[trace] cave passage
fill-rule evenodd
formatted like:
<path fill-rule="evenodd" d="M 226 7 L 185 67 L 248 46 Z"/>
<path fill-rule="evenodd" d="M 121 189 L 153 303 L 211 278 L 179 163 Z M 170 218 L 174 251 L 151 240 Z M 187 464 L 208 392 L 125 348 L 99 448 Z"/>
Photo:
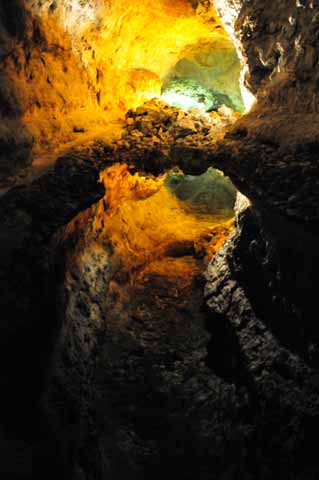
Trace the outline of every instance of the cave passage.
<path fill-rule="evenodd" d="M 160 378 L 158 373 L 162 363 L 183 385 L 188 365 L 207 373 L 205 362 L 209 337 L 203 309 L 203 271 L 233 230 L 237 189 L 222 172 L 209 166 L 209 150 L 239 118 L 244 109 L 239 85 L 240 65 L 234 48 L 213 9 L 196 6 L 185 0 L 153 2 L 149 0 L 129 1 L 105 2 L 100 10 L 95 2 L 52 2 L 28 3 L 34 49 L 19 44 L 21 58 L 25 57 L 25 69 L 15 69 L 16 59 L 8 58 L 5 79 L 17 98 L 15 122 L 24 128 L 23 144 L 25 151 L 30 147 L 38 162 L 34 166 L 45 167 L 48 153 L 57 164 L 50 178 L 55 185 L 55 173 L 69 168 L 77 177 L 77 171 L 87 168 L 88 182 L 93 181 L 89 164 L 96 169 L 95 188 L 99 192 L 89 208 L 81 212 L 57 233 L 58 244 L 62 246 L 65 266 L 55 307 L 61 317 L 60 349 L 55 381 L 62 371 L 61 396 L 77 398 L 79 403 L 65 400 L 66 415 L 80 425 L 88 422 L 95 433 L 90 441 L 87 456 L 93 459 L 105 434 L 109 437 L 107 451 L 115 478 L 123 478 L 117 470 L 131 471 L 117 463 L 123 448 L 117 444 L 117 434 L 127 423 L 142 445 L 147 438 L 159 445 L 158 450 L 166 469 L 169 464 L 166 451 L 160 446 L 169 440 L 163 423 L 171 424 L 169 406 L 158 404 L 158 389 L 168 389 L 167 401 L 174 404 L 175 380 Z M 14 141 L 6 139 L 16 150 L 20 138 L 17 134 Z M 13 167 L 9 185 L 19 184 L 14 176 L 16 172 Z M 98 176 L 106 191 L 103 197 L 98 182 Z M 81 196 L 81 185 L 75 185 L 75 194 Z M 126 369 L 125 362 L 138 356 Z M 27 181 L 34 180 L 32 167 Z M 136 370 L 128 378 L 122 373 Z M 55 384 L 49 394 L 57 395 Z M 112 133 L 113 121 L 116 125 L 116 134 Z M 183 443 L 183 429 L 178 435 Z M 20 183 L 27 183 L 24 174 Z M 105 421 L 113 423 L 105 428 Z"/>
<path fill-rule="evenodd" d="M 209 112 L 216 111 L 224 105 L 238 112 L 244 112 L 245 109 L 240 88 L 240 63 L 235 48 L 231 46 L 229 39 L 219 38 L 210 43 L 203 40 L 194 45 L 190 45 L 186 47 L 179 60 L 170 70 L 164 79 L 162 89 L 161 98 L 171 105 L 177 107 L 189 109 L 193 108 Z"/>
<path fill-rule="evenodd" d="M 139 1 L 122 17 L 120 45 L 116 44 L 121 53 L 112 64 L 107 80 L 104 66 L 100 62 L 98 100 L 100 108 L 120 109 L 123 119 L 121 135 L 109 146 L 108 155 L 111 164 L 100 173 L 100 179 L 105 188 L 104 198 L 69 223 L 62 242 L 73 247 L 68 251 L 64 290 L 64 338 L 67 345 L 63 355 L 68 366 L 66 383 L 72 384 L 76 392 L 87 388 L 87 401 L 94 416 L 92 423 L 95 433 L 88 455 L 100 450 L 100 441 L 107 434 L 107 444 L 103 448 L 110 460 L 109 468 L 116 479 L 130 475 L 131 467 L 118 460 L 123 457 L 122 434 L 125 441 L 129 429 L 134 437 L 133 444 L 154 445 L 143 461 L 142 475 L 161 478 L 170 466 L 170 444 L 177 441 L 186 452 L 192 449 L 181 423 L 184 407 L 180 408 L 190 370 L 194 370 L 196 381 L 210 376 L 207 360 L 209 337 L 204 306 L 203 274 L 208 264 L 233 231 L 237 190 L 228 177 L 218 170 L 210 167 L 209 156 L 212 147 L 239 118 L 244 109 L 239 83 L 240 65 L 234 48 L 213 11 L 200 11 L 183 1 L 150 3 Z M 108 97 L 106 81 L 113 85 L 112 97 Z M 129 454 L 132 462 L 138 462 L 140 453 Z M 174 468 L 179 469 L 178 455 L 174 456 Z M 171 428 L 177 430 L 171 440 Z M 157 461 L 163 466 L 153 468 Z M 95 49 L 95 58 L 99 58 L 99 52 Z"/>
<path fill-rule="evenodd" d="M 32 138 L 32 149 L 38 158 L 30 175 L 24 173 L 21 178 L 10 177 L 9 185 L 33 181 L 36 167 L 42 173 L 49 153 L 53 163 L 66 145 L 66 159 L 75 150 L 85 157 L 87 142 L 102 142 L 106 151 L 111 151 L 111 163 L 122 165 L 127 175 L 118 176 L 116 191 L 119 199 L 117 214 L 121 213 L 121 202 L 127 205 L 125 198 L 131 168 L 140 173 L 146 184 L 161 187 L 156 194 L 145 193 L 152 205 L 151 210 L 138 210 L 138 201 L 131 212 L 140 212 L 141 218 L 130 217 L 130 231 L 120 230 L 121 217 L 114 223 L 112 211 L 104 213 L 104 222 L 113 226 L 119 237 L 115 243 L 121 251 L 115 258 L 129 266 L 135 257 L 156 258 L 175 248 L 182 251 L 189 248 L 197 262 L 199 257 L 206 258 L 202 271 L 218 245 L 222 244 L 230 230 L 236 190 L 222 174 L 209 168 L 208 153 L 213 144 L 222 139 L 225 131 L 237 121 L 244 109 L 240 85 L 241 66 L 235 49 L 213 6 L 185 0 L 153 2 L 149 0 L 104 2 L 74 2 L 25 2 L 24 28 L 32 29 L 32 50 L 27 43 L 18 45 L 21 62 L 25 56 L 25 69 L 16 71 L 14 61 L 9 56 L 5 67 L 8 95 L 15 92 L 18 105 L 11 105 L 12 113 L 19 110 L 19 121 Z M 105 181 L 107 206 L 115 190 Z M 214 232 L 214 248 L 208 247 L 210 236 L 210 225 Z M 146 211 L 152 222 L 144 224 L 142 219 Z M 152 232 L 157 231 L 157 225 L 162 225 L 155 242 Z M 139 239 L 142 243 L 131 244 L 128 239 Z M 116 118 L 119 122 L 114 130 L 112 121 Z M 107 170 L 100 177 L 110 178 Z M 29 147 L 23 136 L 24 150 Z M 220 236 L 214 231 L 220 227 L 222 232 Z M 144 177 L 143 172 L 157 177 Z M 8 143 L 15 144 L 10 137 Z M 111 229 L 108 238 L 113 236 Z"/>
<path fill-rule="evenodd" d="M 0 478 L 4 480 L 150 480 L 319 480 L 319 459 L 316 444 L 319 422 L 319 346 L 318 311 L 319 231 L 319 75 L 318 36 L 319 4 L 312 0 L 0 0 L 0 386 Z"/>
<path fill-rule="evenodd" d="M 11 27 L 4 22 L 3 31 L 8 30 L 8 38 L 4 35 L 5 54 L 1 58 L 2 81 L 1 123 L 0 136 L 5 154 L 0 153 L 0 180 L 11 176 L 10 186 L 17 180 L 13 176 L 34 159 L 36 165 L 44 166 L 49 154 L 52 163 L 62 149 L 87 138 L 101 137 L 108 143 L 118 120 L 123 120 L 127 111 L 136 108 L 153 99 L 163 100 L 171 106 L 208 112 L 216 111 L 224 105 L 239 113 L 245 110 L 241 90 L 241 66 L 233 43 L 223 26 L 212 4 L 180 0 L 173 2 L 162 0 L 155 2 L 148 0 L 103 2 L 74 0 L 70 2 L 18 2 L 11 7 L 2 7 L 7 15 L 16 16 L 16 31 L 25 31 L 25 41 L 18 34 L 16 38 Z M 10 41 L 15 49 L 15 55 L 9 52 Z"/>
<path fill-rule="evenodd" d="M 84 412 L 89 405 L 91 426 L 94 432 L 84 458 L 96 458 L 95 452 L 103 451 L 109 460 L 108 468 L 116 478 L 124 478 L 131 473 L 131 466 L 125 462 L 128 455 L 132 464 L 143 458 L 139 471 L 158 479 L 169 469 L 183 470 L 186 455 L 179 456 L 176 452 L 175 442 L 188 452 L 191 468 L 197 468 L 191 454 L 194 435 L 186 435 L 185 413 L 191 404 L 183 399 L 190 390 L 196 398 L 196 384 L 188 385 L 188 378 L 193 375 L 193 382 L 205 382 L 204 393 L 209 394 L 208 380 L 211 374 L 206 364 L 209 336 L 206 327 L 203 292 L 203 272 L 210 260 L 223 244 L 233 229 L 234 204 L 236 199 L 236 188 L 219 170 L 211 169 L 199 176 L 187 175 L 175 170 L 156 178 L 131 172 L 126 165 L 116 164 L 106 169 L 101 176 L 106 192 L 104 199 L 69 223 L 63 243 L 74 246 L 68 253 L 67 267 L 64 287 L 66 302 L 65 306 L 64 336 L 67 347 L 64 351 L 64 361 L 68 366 L 63 380 L 83 399 Z M 126 456 L 124 443 L 131 436 L 130 444 L 144 445 L 153 444 L 152 450 L 144 457 L 144 453 L 129 450 Z M 79 414 L 76 407 L 69 406 L 71 414 L 76 418 Z M 196 406 L 196 414 L 201 418 L 203 408 Z M 156 462 L 160 465 L 153 471 Z M 119 459 L 125 459 L 124 465 Z"/>
<path fill-rule="evenodd" d="M 163 0 L 155 4 L 147 0 L 141 0 L 127 5 L 121 1 L 113 2 L 102 14 L 96 9 L 82 11 L 81 22 L 87 22 L 80 39 L 75 40 L 78 33 L 71 19 L 63 26 L 73 38 L 73 54 L 85 59 L 86 71 L 94 70 L 98 105 L 107 115 L 115 111 L 124 119 L 121 136 L 112 146 L 113 163 L 118 159 L 118 164 L 100 174 L 106 189 L 105 201 L 108 207 L 103 214 L 103 235 L 99 232 L 100 242 L 112 245 L 112 265 L 122 265 L 118 278 L 126 278 L 130 285 L 138 284 L 137 278 L 150 262 L 159 262 L 158 269 L 163 273 L 168 255 L 170 268 L 174 269 L 169 252 L 183 252 L 176 255 L 186 260 L 188 275 L 190 274 L 190 257 L 194 260 L 194 275 L 198 274 L 200 264 L 203 271 L 208 261 L 230 232 L 233 218 L 236 189 L 222 173 L 208 167 L 207 154 L 212 145 L 222 138 L 225 131 L 237 121 L 244 109 L 240 86 L 241 67 L 234 45 L 220 22 L 213 5 L 201 5 L 185 0 L 174 2 Z M 88 28 L 97 22 L 102 22 L 98 34 Z M 152 295 L 150 285 L 145 291 L 145 295 Z M 178 258 L 179 269 L 183 262 Z M 130 173 L 132 167 L 137 174 Z"/>

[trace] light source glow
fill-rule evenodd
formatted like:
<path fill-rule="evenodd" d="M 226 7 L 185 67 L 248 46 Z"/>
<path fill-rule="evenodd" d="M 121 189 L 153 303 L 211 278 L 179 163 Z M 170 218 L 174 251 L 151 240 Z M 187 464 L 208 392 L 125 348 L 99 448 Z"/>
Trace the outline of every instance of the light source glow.
<path fill-rule="evenodd" d="M 242 81 L 241 87 L 241 91 L 243 100 L 245 107 L 245 112 L 247 113 L 251 110 L 253 106 L 256 102 L 256 98 L 244 85 Z"/>
<path fill-rule="evenodd" d="M 195 99 L 189 96 L 169 91 L 166 92 L 164 92 L 161 96 L 162 101 L 163 100 L 170 105 L 176 107 L 188 109 L 192 109 L 206 110 L 206 107 L 204 103 L 197 102 Z"/>

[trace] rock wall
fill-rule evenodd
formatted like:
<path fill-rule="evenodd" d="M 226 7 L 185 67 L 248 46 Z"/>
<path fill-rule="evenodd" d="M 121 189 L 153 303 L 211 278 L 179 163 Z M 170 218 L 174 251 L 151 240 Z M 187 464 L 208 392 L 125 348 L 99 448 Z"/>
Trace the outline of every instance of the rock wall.
<path fill-rule="evenodd" d="M 232 128 L 210 157 L 210 161 L 217 164 L 249 199 L 238 203 L 236 230 L 212 261 L 207 271 L 206 298 L 210 313 L 208 323 L 212 336 L 208 360 L 213 372 L 222 378 L 237 385 L 246 385 L 254 405 L 254 422 L 261 435 L 254 435 L 255 447 L 251 447 L 255 463 L 253 478 L 269 478 L 281 476 L 289 478 L 315 478 L 318 473 L 318 464 L 313 451 L 310 431 L 317 413 L 316 388 L 315 384 L 318 372 L 318 348 L 319 332 L 316 313 L 316 289 L 319 261 L 317 245 L 319 232 L 318 135 L 317 53 L 316 55 L 318 5 L 314 2 L 262 2 L 222 1 L 216 0 L 215 5 L 225 25 L 231 32 L 244 66 L 244 83 L 258 100 L 253 109 Z M 265 443 L 259 451 L 258 442 L 269 435 L 271 445 L 278 445 L 270 454 Z M 272 426 L 268 431 L 266 421 Z"/>
<path fill-rule="evenodd" d="M 61 432 L 57 435 L 55 412 L 47 406 L 43 406 L 41 400 L 54 360 L 55 343 L 61 327 L 61 318 L 59 308 L 59 295 L 65 272 L 63 252 L 52 241 L 54 235 L 81 211 L 98 201 L 104 195 L 104 189 L 98 181 L 100 165 L 99 157 L 92 150 L 87 151 L 81 158 L 59 161 L 53 172 L 48 173 L 31 185 L 13 189 L 0 199 L 1 225 L 0 234 L 1 332 L 1 379 L 0 450 L 4 452 L 0 466 L 1 476 L 9 480 L 70 478 L 69 469 L 68 437 Z"/>
<path fill-rule="evenodd" d="M 224 85 L 233 48 L 215 13 L 214 5 L 236 46 L 242 62 L 243 94 L 247 106 L 251 103 L 252 93 L 258 100 L 258 108 L 287 109 L 292 112 L 316 112 L 318 108 L 317 79 L 317 56 L 316 52 L 318 8 L 315 2 L 303 2 L 285 1 L 271 9 L 268 2 L 215 1 L 189 2 L 182 0 L 173 4 L 166 0 L 155 6 L 146 0 L 141 0 L 127 7 L 126 2 L 111 2 L 97 1 L 79 2 L 15 0 L 1 2 L 0 48 L 1 76 L 1 136 L 2 152 L 0 165 L 3 177 L 15 172 L 21 165 L 30 163 L 32 146 L 36 153 L 73 139 L 75 130 L 91 129 L 107 122 L 106 112 L 135 106 L 150 96 L 159 95 L 163 79 L 172 74 L 189 76 L 188 59 L 192 61 L 199 45 L 211 45 L 209 53 L 195 59 L 206 84 L 209 58 L 218 58 L 219 52 L 229 46 L 229 52 L 226 56 L 225 72 L 218 81 Z M 226 93 L 237 95 L 231 81 L 227 80 Z M 235 65 L 232 75 L 237 76 Z"/>
<path fill-rule="evenodd" d="M 14 86 L 10 78 L 5 72 L 4 63 L 14 48 L 14 38 L 22 38 L 26 28 L 26 17 L 21 2 L 17 1 L 13 2 L 3 2 L 0 6 L 0 60 L 1 64 L 0 83 L 0 102 L 1 106 L 0 117 L 0 143 L 1 147 L 0 160 L 0 179 L 7 176 L 21 166 L 30 162 L 30 152 L 33 142 L 32 137 L 23 127 L 21 123 L 21 116 L 22 112 L 16 102 Z"/>
<path fill-rule="evenodd" d="M 80 67 L 71 50 L 70 40 L 64 31 L 49 17 L 44 24 L 33 12 L 28 10 L 23 2 L 2 2 L 0 14 L 0 97 L 1 134 L 0 175 L 4 177 L 15 173 L 18 169 L 31 163 L 31 150 L 33 146 L 36 153 L 49 148 L 53 150 L 58 145 L 72 138 L 73 130 L 80 120 L 83 124 L 83 110 L 87 110 L 84 122 L 91 111 L 95 111 L 95 117 L 98 122 L 98 111 L 94 90 L 84 69 Z"/>
<path fill-rule="evenodd" d="M 317 112 L 319 103 L 317 87 L 318 79 L 318 56 L 317 52 L 318 34 L 319 7 L 316 1 L 310 0 L 300 1 L 286 0 L 279 3 L 255 0 L 248 2 L 240 0 L 215 0 L 215 5 L 226 27 L 233 37 L 244 65 L 245 74 L 244 81 L 247 88 L 257 97 L 259 105 L 271 108 L 281 107 L 293 112 Z"/>
<path fill-rule="evenodd" d="M 317 60 L 313 48 L 317 38 L 316 20 L 319 10 L 315 2 L 283 2 L 273 7 L 267 2 L 243 2 L 237 1 L 221 2 L 217 0 L 215 4 L 227 28 L 231 30 L 245 67 L 245 83 L 258 99 L 252 111 L 242 118 L 226 136 L 211 158 L 212 163 L 217 161 L 244 194 L 248 196 L 259 213 L 265 237 L 269 234 L 274 238 L 282 279 L 281 293 L 276 296 L 284 296 L 282 288 L 289 292 L 290 314 L 292 320 L 297 310 L 304 323 L 313 323 L 310 306 L 314 307 L 314 295 L 313 285 L 318 267 L 318 257 L 315 245 L 318 232 L 318 197 L 319 193 L 318 174 L 318 128 L 316 79 L 317 73 Z M 282 317 L 281 307 L 270 313 L 266 304 L 262 313 L 266 317 Z M 252 279 L 257 275 L 250 261 L 246 267 Z M 256 286 L 255 295 L 262 297 L 263 293 Z M 275 305 L 276 301 L 275 297 L 267 303 Z M 256 263 L 264 261 L 256 256 Z M 254 244 L 261 244 L 257 237 Z M 242 263 L 246 262 L 243 251 Z M 310 329 L 314 335 L 313 325 Z"/>
<path fill-rule="evenodd" d="M 212 6 L 204 15 L 186 0 L 180 0 L 174 3 L 167 0 L 161 0 L 156 3 L 145 0 L 139 0 L 135 2 L 125 2 L 121 0 L 108 2 L 100 1 L 81 2 L 74 0 L 71 2 L 57 1 L 53 11 L 50 2 L 41 2 L 41 6 L 35 7 L 33 2 L 28 2 L 32 11 L 36 10 L 42 19 L 51 18 L 71 37 L 73 51 L 87 71 L 92 81 L 97 83 L 99 90 L 98 100 L 102 107 L 121 108 L 137 107 L 144 100 L 160 94 L 162 80 L 189 47 L 204 39 L 214 47 L 215 40 L 224 40 L 224 46 L 232 47 L 228 36 L 223 30 Z"/>
<path fill-rule="evenodd" d="M 219 145 L 209 160 L 217 163 L 251 201 L 256 217 L 252 216 L 249 208 L 241 216 L 244 225 L 251 230 L 248 237 L 238 222 L 238 232 L 226 249 L 225 256 L 214 258 L 210 271 L 216 274 L 210 275 L 207 288 L 219 292 L 218 303 L 214 298 L 209 302 L 213 315 L 222 316 L 230 321 L 241 316 L 242 311 L 247 318 L 256 318 L 272 326 L 282 342 L 290 344 L 291 349 L 296 341 L 298 353 L 307 357 L 318 337 L 318 329 L 311 311 L 316 309 L 314 286 L 319 265 L 317 249 L 319 211 L 318 206 L 319 185 L 318 180 L 318 97 L 316 89 L 317 67 L 317 57 L 313 48 L 317 41 L 316 21 L 319 11 L 315 2 L 282 2 L 273 6 L 268 2 L 251 2 L 231 1 L 221 2 L 217 0 L 215 4 L 227 28 L 231 31 L 245 66 L 245 84 L 258 99 L 252 111 L 242 118 Z M 216 273 L 224 271 L 226 257 L 228 275 L 234 288 L 229 288 Z M 240 285 L 240 295 L 234 285 Z M 249 303 L 249 313 L 244 311 Z"/>

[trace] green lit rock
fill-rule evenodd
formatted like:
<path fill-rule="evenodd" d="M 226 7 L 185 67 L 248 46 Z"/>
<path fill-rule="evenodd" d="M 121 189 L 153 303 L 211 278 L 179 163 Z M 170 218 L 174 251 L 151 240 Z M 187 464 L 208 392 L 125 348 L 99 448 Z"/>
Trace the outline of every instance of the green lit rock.
<path fill-rule="evenodd" d="M 228 218 L 232 218 L 234 214 L 234 207 L 236 199 L 237 191 L 231 180 L 216 169 L 209 168 L 206 173 L 198 176 L 185 175 L 182 173 L 170 172 L 167 177 L 165 185 L 182 201 L 185 202 L 186 207 L 201 213 L 211 214 Z"/>
<path fill-rule="evenodd" d="M 205 95 L 204 108 L 213 110 L 224 104 L 239 112 L 245 112 L 240 86 L 240 78 L 241 66 L 235 48 L 228 39 L 219 39 L 212 42 L 208 41 L 201 41 L 194 45 L 187 47 L 179 60 L 167 75 L 164 81 L 164 92 L 176 89 L 180 90 L 183 86 L 189 92 L 190 98 L 194 98 L 195 108 L 198 95 Z M 181 82 L 180 86 L 176 83 L 177 80 Z M 194 93 L 195 97 L 191 97 Z"/>
<path fill-rule="evenodd" d="M 206 88 L 191 79 L 174 79 L 167 84 L 163 89 L 162 97 L 166 102 L 175 107 L 186 108 L 202 108 L 208 111 L 218 110 L 223 104 L 235 110 L 236 107 L 230 98 L 226 95 L 215 90 Z"/>

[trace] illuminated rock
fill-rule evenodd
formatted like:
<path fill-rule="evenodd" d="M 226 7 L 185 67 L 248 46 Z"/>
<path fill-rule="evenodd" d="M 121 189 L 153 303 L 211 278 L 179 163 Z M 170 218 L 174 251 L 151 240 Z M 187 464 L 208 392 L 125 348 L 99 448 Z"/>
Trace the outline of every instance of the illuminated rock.
<path fill-rule="evenodd" d="M 188 46 L 184 52 L 185 57 L 180 59 L 167 76 L 164 83 L 164 91 L 176 90 L 176 87 L 185 85 L 185 91 L 194 89 L 194 95 L 190 94 L 189 96 L 200 103 L 204 103 L 206 110 L 215 109 L 223 103 L 238 111 L 243 111 L 244 107 L 239 84 L 241 66 L 235 48 L 229 44 L 229 39 L 221 37 L 211 42 L 205 41 L 201 41 L 196 44 Z M 195 98 L 201 96 L 205 97 L 205 101 Z"/>
<path fill-rule="evenodd" d="M 189 109 L 194 108 L 201 109 L 205 111 L 217 111 L 223 104 L 235 110 L 239 111 L 243 111 L 243 104 L 239 102 L 235 105 L 229 96 L 219 91 L 204 87 L 195 81 L 183 78 L 177 80 L 175 79 L 170 81 L 165 84 L 161 98 L 165 101 L 173 106 Z M 238 83 L 236 87 L 240 87 Z"/>
<path fill-rule="evenodd" d="M 231 89 L 238 90 L 238 73 L 239 63 L 235 61 L 234 49 L 228 35 L 222 27 L 212 5 L 204 9 L 185 0 L 174 2 L 163 0 L 156 2 L 149 0 L 128 1 L 120 0 L 107 2 L 103 0 L 81 1 L 77 0 L 67 1 L 62 0 L 34 2 L 30 0 L 18 1 L 11 4 L 7 3 L 2 5 L 1 50 L 1 67 L 2 73 L 0 86 L 2 101 L 0 115 L 8 115 L 7 106 L 12 105 L 17 120 L 26 127 L 34 138 L 34 151 L 37 155 L 59 147 L 64 143 L 74 140 L 79 128 L 90 134 L 103 127 L 114 117 L 123 117 L 128 108 L 135 108 L 153 97 L 160 97 L 163 83 L 175 72 L 184 72 L 183 62 L 188 61 L 200 66 L 198 71 L 194 69 L 194 77 L 200 73 L 204 78 L 203 88 L 210 88 L 214 85 L 206 85 L 210 76 L 214 77 L 218 92 L 224 92 L 227 96 Z"/>
<path fill-rule="evenodd" d="M 232 182 L 219 171 L 210 168 L 207 172 L 199 176 L 184 175 L 180 173 L 170 173 L 166 181 L 167 186 L 172 190 L 179 199 L 187 203 L 191 209 L 212 214 L 226 218 L 232 218 L 233 214 L 237 191 Z"/>

